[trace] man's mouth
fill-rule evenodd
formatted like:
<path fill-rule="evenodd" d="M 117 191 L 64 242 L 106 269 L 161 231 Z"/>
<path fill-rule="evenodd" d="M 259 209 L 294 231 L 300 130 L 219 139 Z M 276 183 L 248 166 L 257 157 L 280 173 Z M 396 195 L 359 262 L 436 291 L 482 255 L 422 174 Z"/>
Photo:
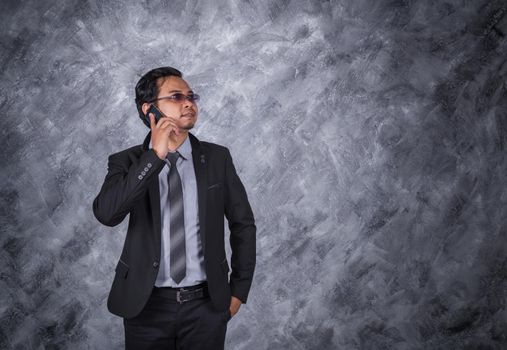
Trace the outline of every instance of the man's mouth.
<path fill-rule="evenodd" d="M 195 114 L 191 112 L 189 113 L 188 113 L 181 115 L 181 117 L 188 118 L 192 118 L 196 115 Z"/>

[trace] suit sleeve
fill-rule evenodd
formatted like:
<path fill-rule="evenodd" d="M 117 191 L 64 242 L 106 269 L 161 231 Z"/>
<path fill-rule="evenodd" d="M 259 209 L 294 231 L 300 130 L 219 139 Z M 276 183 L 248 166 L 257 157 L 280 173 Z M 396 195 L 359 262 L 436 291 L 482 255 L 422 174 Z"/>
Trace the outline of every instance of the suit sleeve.
<path fill-rule="evenodd" d="M 239 299 L 244 303 L 246 303 L 253 277 L 256 261 L 256 228 L 253 213 L 249 203 L 245 189 L 241 181 L 236 172 L 229 149 L 226 153 L 225 206 L 225 213 L 230 231 L 231 259 L 231 269 L 230 282 L 231 294 Z"/>
<path fill-rule="evenodd" d="M 125 217 L 136 203 L 143 195 L 147 189 L 150 181 L 158 175 L 165 164 L 165 162 L 158 157 L 153 149 L 149 149 L 141 154 L 138 158 L 132 158 L 128 153 L 124 152 L 111 155 L 108 159 L 108 170 L 103 184 L 99 193 L 93 201 L 93 212 L 98 221 L 107 226 L 115 226 L 121 223 Z"/>

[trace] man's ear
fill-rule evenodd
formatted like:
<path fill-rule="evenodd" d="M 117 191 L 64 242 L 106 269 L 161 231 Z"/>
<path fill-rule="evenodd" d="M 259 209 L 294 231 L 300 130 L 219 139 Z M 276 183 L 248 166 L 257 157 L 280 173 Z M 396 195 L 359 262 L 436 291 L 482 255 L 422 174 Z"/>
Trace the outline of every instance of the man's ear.
<path fill-rule="evenodd" d="M 143 103 L 142 108 L 143 114 L 146 115 L 146 114 L 149 109 L 151 105 L 150 103 Z"/>

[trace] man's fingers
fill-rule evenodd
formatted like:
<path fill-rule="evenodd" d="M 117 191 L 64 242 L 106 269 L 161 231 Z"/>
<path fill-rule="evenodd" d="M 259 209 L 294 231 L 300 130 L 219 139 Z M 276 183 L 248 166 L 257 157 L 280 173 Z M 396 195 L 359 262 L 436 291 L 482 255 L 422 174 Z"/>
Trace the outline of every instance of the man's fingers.
<path fill-rule="evenodd" d="M 160 118 L 158 124 L 157 122 L 157 127 L 160 129 L 165 129 L 170 125 L 174 123 L 172 122 L 166 118 Z"/>
<path fill-rule="evenodd" d="M 174 118 L 165 116 L 160 118 L 158 122 L 155 125 L 154 118 L 154 117 L 152 113 L 149 114 L 150 118 L 150 124 L 152 128 L 154 127 L 158 129 L 166 131 L 173 132 L 177 135 L 181 135 L 181 132 Z"/>
<path fill-rule="evenodd" d="M 157 125 L 157 127 L 164 130 L 168 128 L 170 129 L 177 130 L 178 132 L 177 134 L 179 135 L 179 129 L 178 125 L 174 122 L 170 120 L 163 120 L 161 118 Z"/>
<path fill-rule="evenodd" d="M 178 126 L 174 125 L 171 125 L 171 132 L 173 132 L 177 135 L 180 135 L 180 131 Z"/>
<path fill-rule="evenodd" d="M 155 125 L 154 119 L 155 119 L 153 114 L 151 113 L 149 113 L 150 126 L 152 129 Z"/>

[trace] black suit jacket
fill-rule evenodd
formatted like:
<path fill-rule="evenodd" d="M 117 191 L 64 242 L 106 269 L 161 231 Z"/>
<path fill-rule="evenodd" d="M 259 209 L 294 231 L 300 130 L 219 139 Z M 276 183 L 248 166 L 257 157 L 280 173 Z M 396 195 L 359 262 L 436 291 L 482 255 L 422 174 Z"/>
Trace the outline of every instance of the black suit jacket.
<path fill-rule="evenodd" d="M 151 135 L 151 130 L 142 144 L 111 155 L 108 159 L 108 171 L 101 189 L 93 202 L 93 212 L 98 221 L 107 226 L 117 226 L 130 213 L 127 233 L 121 256 L 116 266 L 116 272 L 109 295 L 107 304 L 110 312 L 125 318 L 130 318 L 139 314 L 149 298 L 158 273 L 161 250 L 161 219 L 158 175 L 166 163 L 157 156 L 153 149 L 148 148 Z M 189 132 L 197 184 L 199 221 L 209 293 L 213 304 L 218 311 L 225 311 L 230 305 L 231 295 L 235 296 L 245 303 L 251 286 L 256 260 L 256 228 L 253 215 L 244 186 L 237 174 L 229 151 L 226 147 L 211 143 L 200 141 Z M 231 273 L 229 282 L 229 266 L 226 256 L 224 242 L 224 214 L 227 219 L 230 231 L 231 259 Z"/>

